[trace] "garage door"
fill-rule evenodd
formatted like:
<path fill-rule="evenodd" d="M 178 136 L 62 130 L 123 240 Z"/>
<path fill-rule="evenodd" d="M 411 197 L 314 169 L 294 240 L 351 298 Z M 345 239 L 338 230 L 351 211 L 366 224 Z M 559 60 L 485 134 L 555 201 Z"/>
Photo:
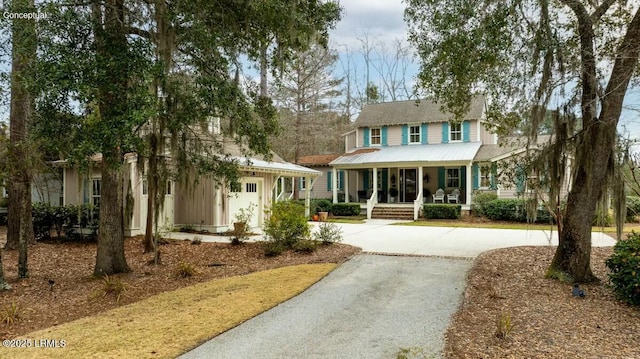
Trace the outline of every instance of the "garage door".
<path fill-rule="evenodd" d="M 253 216 L 250 223 L 251 227 L 259 227 L 261 215 L 263 213 L 262 202 L 262 186 L 263 184 L 261 179 L 253 178 L 242 178 L 239 186 L 236 192 L 231 192 L 229 200 L 230 214 L 229 222 L 232 223 L 235 221 L 235 217 L 240 211 L 240 209 L 247 209 L 253 204 L 254 208 L 253 212 Z"/>

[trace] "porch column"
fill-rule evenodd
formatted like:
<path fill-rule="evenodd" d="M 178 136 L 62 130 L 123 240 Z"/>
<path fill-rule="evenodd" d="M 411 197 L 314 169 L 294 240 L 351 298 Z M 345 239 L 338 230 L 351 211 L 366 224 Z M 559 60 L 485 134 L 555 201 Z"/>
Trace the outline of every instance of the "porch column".
<path fill-rule="evenodd" d="M 378 187 L 377 172 L 377 167 L 374 167 L 373 170 L 373 182 L 372 193 L 374 193 L 376 194 L 374 203 L 377 203 L 377 191 Z"/>
<path fill-rule="evenodd" d="M 281 177 L 280 179 L 281 185 L 280 192 L 279 190 L 278 196 L 278 200 L 279 200 L 283 199 L 281 197 L 282 195 L 285 191 L 286 186 L 285 183 L 285 177 Z"/>
<path fill-rule="evenodd" d="M 311 177 L 305 177 L 306 190 L 305 191 L 305 216 L 308 217 L 310 216 L 310 205 L 311 185 Z"/>
<path fill-rule="evenodd" d="M 332 180 L 331 178 L 332 183 L 331 186 L 333 194 L 333 203 L 338 203 L 338 196 L 337 179 L 338 173 L 336 167 L 333 167 L 332 170 Z"/>
<path fill-rule="evenodd" d="M 292 197 L 286 199 L 291 199 L 295 193 L 296 189 L 296 185 L 295 180 L 296 177 L 291 177 L 291 188 L 292 190 L 291 195 Z"/>
<path fill-rule="evenodd" d="M 472 192 L 473 188 L 472 181 L 473 183 L 472 176 L 472 171 L 471 173 L 472 168 L 472 164 L 471 162 L 467 164 L 466 169 L 466 199 L 465 203 L 470 206 L 471 204 Z"/>
<path fill-rule="evenodd" d="M 419 199 L 421 203 L 424 201 L 424 196 L 423 191 L 424 193 L 423 172 L 423 166 L 421 165 L 419 165 L 418 170 L 418 176 L 417 180 L 418 184 L 418 194 L 423 198 L 417 198 L 415 199 Z"/>
<path fill-rule="evenodd" d="M 346 170 L 344 170 L 343 189 L 343 190 L 345 194 L 345 203 L 349 203 L 349 172 Z"/>

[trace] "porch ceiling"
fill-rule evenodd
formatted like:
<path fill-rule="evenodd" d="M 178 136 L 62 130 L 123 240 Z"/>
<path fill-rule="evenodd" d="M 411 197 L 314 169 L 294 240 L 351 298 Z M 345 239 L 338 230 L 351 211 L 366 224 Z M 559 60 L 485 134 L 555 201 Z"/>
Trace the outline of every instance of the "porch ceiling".
<path fill-rule="evenodd" d="M 380 147 L 370 147 L 365 151 L 356 151 L 342 155 L 330 163 L 331 166 L 337 166 L 352 167 L 364 165 L 398 164 L 417 163 L 452 163 L 456 162 L 467 163 L 472 162 L 482 143 L 480 142 L 455 143 L 415 145 Z"/>

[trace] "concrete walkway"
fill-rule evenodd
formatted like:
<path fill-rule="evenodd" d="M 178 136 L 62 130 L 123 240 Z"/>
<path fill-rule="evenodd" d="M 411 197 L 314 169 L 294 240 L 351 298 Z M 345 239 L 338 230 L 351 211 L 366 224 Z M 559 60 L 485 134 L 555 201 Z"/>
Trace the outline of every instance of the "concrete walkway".
<path fill-rule="evenodd" d="M 399 222 L 390 220 L 369 220 L 364 224 L 337 224 L 342 230 L 344 239 L 343 243 L 362 248 L 364 252 L 390 254 L 403 254 L 471 258 L 475 258 L 482 252 L 495 249 L 519 246 L 536 246 L 557 245 L 558 241 L 557 232 L 548 230 L 521 230 L 501 229 L 413 226 L 391 225 Z M 592 232 L 592 246 L 612 246 L 616 243 L 612 237 L 600 232 Z M 204 241 L 210 241 L 229 242 L 228 236 L 216 236 L 198 235 Z M 184 233 L 171 233 L 171 238 L 182 239 L 193 239 L 196 235 Z M 263 240 L 262 235 L 252 237 L 252 241 Z M 314 230 L 318 226 L 318 222 L 313 222 Z"/>

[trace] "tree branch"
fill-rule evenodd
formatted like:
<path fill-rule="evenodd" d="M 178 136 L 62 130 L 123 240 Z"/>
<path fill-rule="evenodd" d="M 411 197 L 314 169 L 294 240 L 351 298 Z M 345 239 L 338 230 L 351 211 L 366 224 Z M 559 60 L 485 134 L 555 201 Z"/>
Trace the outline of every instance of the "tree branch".
<path fill-rule="evenodd" d="M 141 29 L 136 27 L 129 26 L 126 30 L 127 34 L 137 35 L 144 38 L 151 40 L 154 34 L 146 30 Z"/>
<path fill-rule="evenodd" d="M 592 22 L 597 22 L 608 10 L 617 0 L 606 0 L 598 7 L 597 7 L 595 11 L 591 14 L 591 18 Z"/>

